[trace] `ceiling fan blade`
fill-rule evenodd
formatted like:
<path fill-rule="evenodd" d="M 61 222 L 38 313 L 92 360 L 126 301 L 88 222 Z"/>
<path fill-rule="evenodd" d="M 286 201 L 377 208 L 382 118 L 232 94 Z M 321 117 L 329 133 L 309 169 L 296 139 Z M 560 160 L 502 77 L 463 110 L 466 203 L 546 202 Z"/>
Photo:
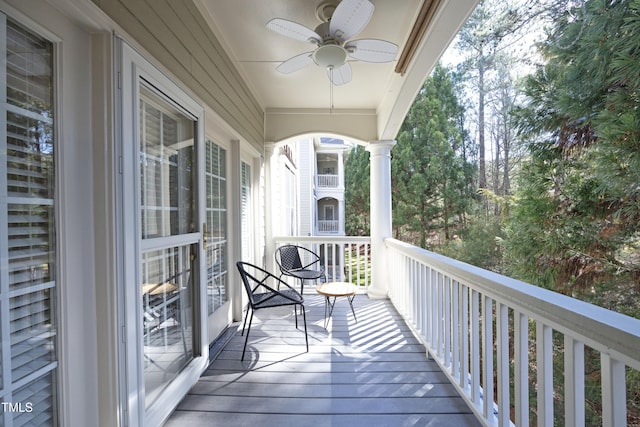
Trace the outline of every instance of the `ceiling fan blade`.
<path fill-rule="evenodd" d="M 331 18 L 329 26 L 331 35 L 340 42 L 346 41 L 361 32 L 370 20 L 374 10 L 373 4 L 368 0 L 342 0 L 336 8 Z"/>
<path fill-rule="evenodd" d="M 318 44 L 321 42 L 321 37 L 314 31 L 298 23 L 284 19 L 278 18 L 274 18 L 265 24 L 266 28 L 285 36 L 296 40 Z"/>
<path fill-rule="evenodd" d="M 349 63 L 346 63 L 341 66 L 333 69 L 330 68 L 326 70 L 330 81 L 336 86 L 343 85 L 350 82 L 352 77 L 351 67 Z"/>
<path fill-rule="evenodd" d="M 301 69 L 312 63 L 313 63 L 312 52 L 305 52 L 305 53 L 297 55 L 283 62 L 275 68 L 276 70 L 284 74 L 292 73 Z"/>
<path fill-rule="evenodd" d="M 398 51 L 398 46 L 393 43 L 384 40 L 372 39 L 362 39 L 348 42 L 344 47 L 349 53 L 350 57 L 364 62 L 381 63 L 390 62 L 394 60 Z"/>

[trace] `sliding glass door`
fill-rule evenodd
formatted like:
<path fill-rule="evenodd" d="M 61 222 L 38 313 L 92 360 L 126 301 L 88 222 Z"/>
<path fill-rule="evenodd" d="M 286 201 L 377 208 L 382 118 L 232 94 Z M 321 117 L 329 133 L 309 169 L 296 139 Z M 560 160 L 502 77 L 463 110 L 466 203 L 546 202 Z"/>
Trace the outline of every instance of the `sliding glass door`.
<path fill-rule="evenodd" d="M 140 88 L 139 113 L 140 214 L 141 224 L 140 265 L 141 279 L 139 285 L 143 318 L 143 356 L 145 396 L 145 406 L 149 406 L 193 358 L 194 352 L 193 331 L 194 281 L 198 276 L 198 244 L 200 237 L 197 227 L 199 223 L 197 200 L 197 170 L 194 120 L 186 115 L 143 83 Z"/>
<path fill-rule="evenodd" d="M 208 363 L 207 320 L 207 277 L 204 235 L 206 226 L 204 114 L 203 107 L 126 44 L 121 42 L 121 104 L 122 132 L 119 192 L 121 203 L 119 224 L 120 234 L 121 292 L 120 309 L 124 335 L 121 356 L 122 399 L 128 407 L 124 412 L 128 425 L 159 425 L 199 377 Z"/>

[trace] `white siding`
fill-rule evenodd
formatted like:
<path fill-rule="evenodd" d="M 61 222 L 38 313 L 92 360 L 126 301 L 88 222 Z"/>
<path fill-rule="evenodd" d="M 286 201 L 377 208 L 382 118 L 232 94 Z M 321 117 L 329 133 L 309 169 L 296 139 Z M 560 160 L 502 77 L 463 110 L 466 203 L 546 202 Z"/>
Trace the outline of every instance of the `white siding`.
<path fill-rule="evenodd" d="M 263 147 L 264 123 L 263 111 L 240 77 L 238 72 L 192 1 L 186 0 L 156 0 L 149 2 L 130 0 L 113 1 L 93 0 L 97 5 L 175 76 L 214 110 L 245 139 L 261 151 Z"/>

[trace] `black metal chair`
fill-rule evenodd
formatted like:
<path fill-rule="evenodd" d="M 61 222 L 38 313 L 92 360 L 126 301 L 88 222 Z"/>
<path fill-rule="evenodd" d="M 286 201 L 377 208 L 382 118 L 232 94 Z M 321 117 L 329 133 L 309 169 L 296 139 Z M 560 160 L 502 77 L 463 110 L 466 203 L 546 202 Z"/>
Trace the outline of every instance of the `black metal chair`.
<path fill-rule="evenodd" d="M 294 306 L 301 305 L 304 323 L 306 347 L 307 353 L 309 349 L 305 309 L 303 304 L 304 300 L 300 293 L 279 278 L 267 271 L 254 265 L 244 262 L 237 262 L 236 264 L 241 276 L 249 301 L 249 307 L 246 314 L 241 335 L 244 335 L 244 333 L 250 308 L 251 312 L 241 360 L 244 360 L 245 353 L 249 335 L 254 312 L 259 309 L 292 305 Z M 295 313 L 296 329 L 298 328 L 297 310 L 293 309 Z M 284 289 L 279 290 L 280 286 L 284 286 Z"/>
<path fill-rule="evenodd" d="M 322 277 L 326 283 L 326 277 L 324 267 L 319 256 L 314 252 L 302 246 L 290 245 L 284 245 L 276 249 L 275 258 L 281 272 L 280 279 L 283 275 L 296 278 L 300 280 L 300 293 L 303 294 L 304 280 L 317 280 Z M 303 264 L 303 258 L 306 262 Z"/>

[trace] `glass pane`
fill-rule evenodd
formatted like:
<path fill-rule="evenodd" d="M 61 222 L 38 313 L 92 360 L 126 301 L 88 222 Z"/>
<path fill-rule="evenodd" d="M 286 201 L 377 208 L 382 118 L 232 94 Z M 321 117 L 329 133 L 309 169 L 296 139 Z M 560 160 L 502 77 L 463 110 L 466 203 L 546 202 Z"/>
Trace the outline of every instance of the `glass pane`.
<path fill-rule="evenodd" d="M 55 258 L 53 235 L 53 207 L 48 205 L 8 204 L 8 224 L 9 228 L 8 245 L 8 261 L 9 283 L 11 290 L 23 289 L 32 286 L 47 283 L 53 281 Z"/>
<path fill-rule="evenodd" d="M 207 287 L 208 309 L 208 313 L 211 314 L 225 302 L 227 301 L 227 293 L 226 289 L 227 282 L 226 259 L 226 242 L 208 245 L 206 253 L 207 267 Z"/>
<path fill-rule="evenodd" d="M 150 90 L 142 86 L 140 106 L 140 144 L 141 204 L 142 238 L 163 237 L 195 232 L 197 228 L 196 207 L 196 171 L 194 134 L 195 124 L 193 120 L 163 100 Z"/>
<path fill-rule="evenodd" d="M 196 262 L 192 256 L 194 249 L 192 245 L 188 245 L 144 253 L 142 257 L 142 280 L 141 287 L 143 322 L 145 401 L 147 407 L 157 398 L 165 387 L 175 378 L 194 356 L 193 333 L 193 309 L 194 275 L 196 271 Z"/>
<path fill-rule="evenodd" d="M 250 262 L 253 260 L 252 253 L 252 231 L 251 227 L 252 223 L 251 208 L 251 171 L 250 167 L 247 163 L 243 162 L 241 164 L 241 232 L 242 260 Z"/>
<path fill-rule="evenodd" d="M 53 128 L 48 121 L 35 119 L 10 111 L 7 114 L 7 167 L 8 193 L 13 196 L 20 197 L 30 197 L 53 198 Z"/>
<path fill-rule="evenodd" d="M 13 402 L 20 402 L 20 405 L 14 413 L 13 426 L 52 426 L 56 425 L 55 418 L 54 397 L 55 390 L 54 371 L 47 374 L 29 383 L 15 391 L 13 397 Z"/>
<path fill-rule="evenodd" d="M 51 118 L 53 93 L 52 65 L 53 45 L 49 42 L 9 21 L 6 30 L 6 42 L 7 56 L 6 60 L 7 86 L 7 103 L 14 106 Z"/>
<path fill-rule="evenodd" d="M 52 310 L 52 289 L 21 295 L 10 299 L 10 313 L 12 380 L 16 381 L 49 364 L 55 360 L 54 347 L 55 331 Z"/>
<path fill-rule="evenodd" d="M 207 203 L 206 209 L 207 231 L 206 259 L 207 265 L 207 282 L 208 314 L 212 313 L 227 301 L 227 265 L 226 261 L 227 241 L 226 216 L 227 212 L 225 194 L 226 184 L 225 167 L 225 150 L 208 140 L 206 146 L 206 170 L 207 184 L 206 189 L 207 193 L 206 197 Z"/>

